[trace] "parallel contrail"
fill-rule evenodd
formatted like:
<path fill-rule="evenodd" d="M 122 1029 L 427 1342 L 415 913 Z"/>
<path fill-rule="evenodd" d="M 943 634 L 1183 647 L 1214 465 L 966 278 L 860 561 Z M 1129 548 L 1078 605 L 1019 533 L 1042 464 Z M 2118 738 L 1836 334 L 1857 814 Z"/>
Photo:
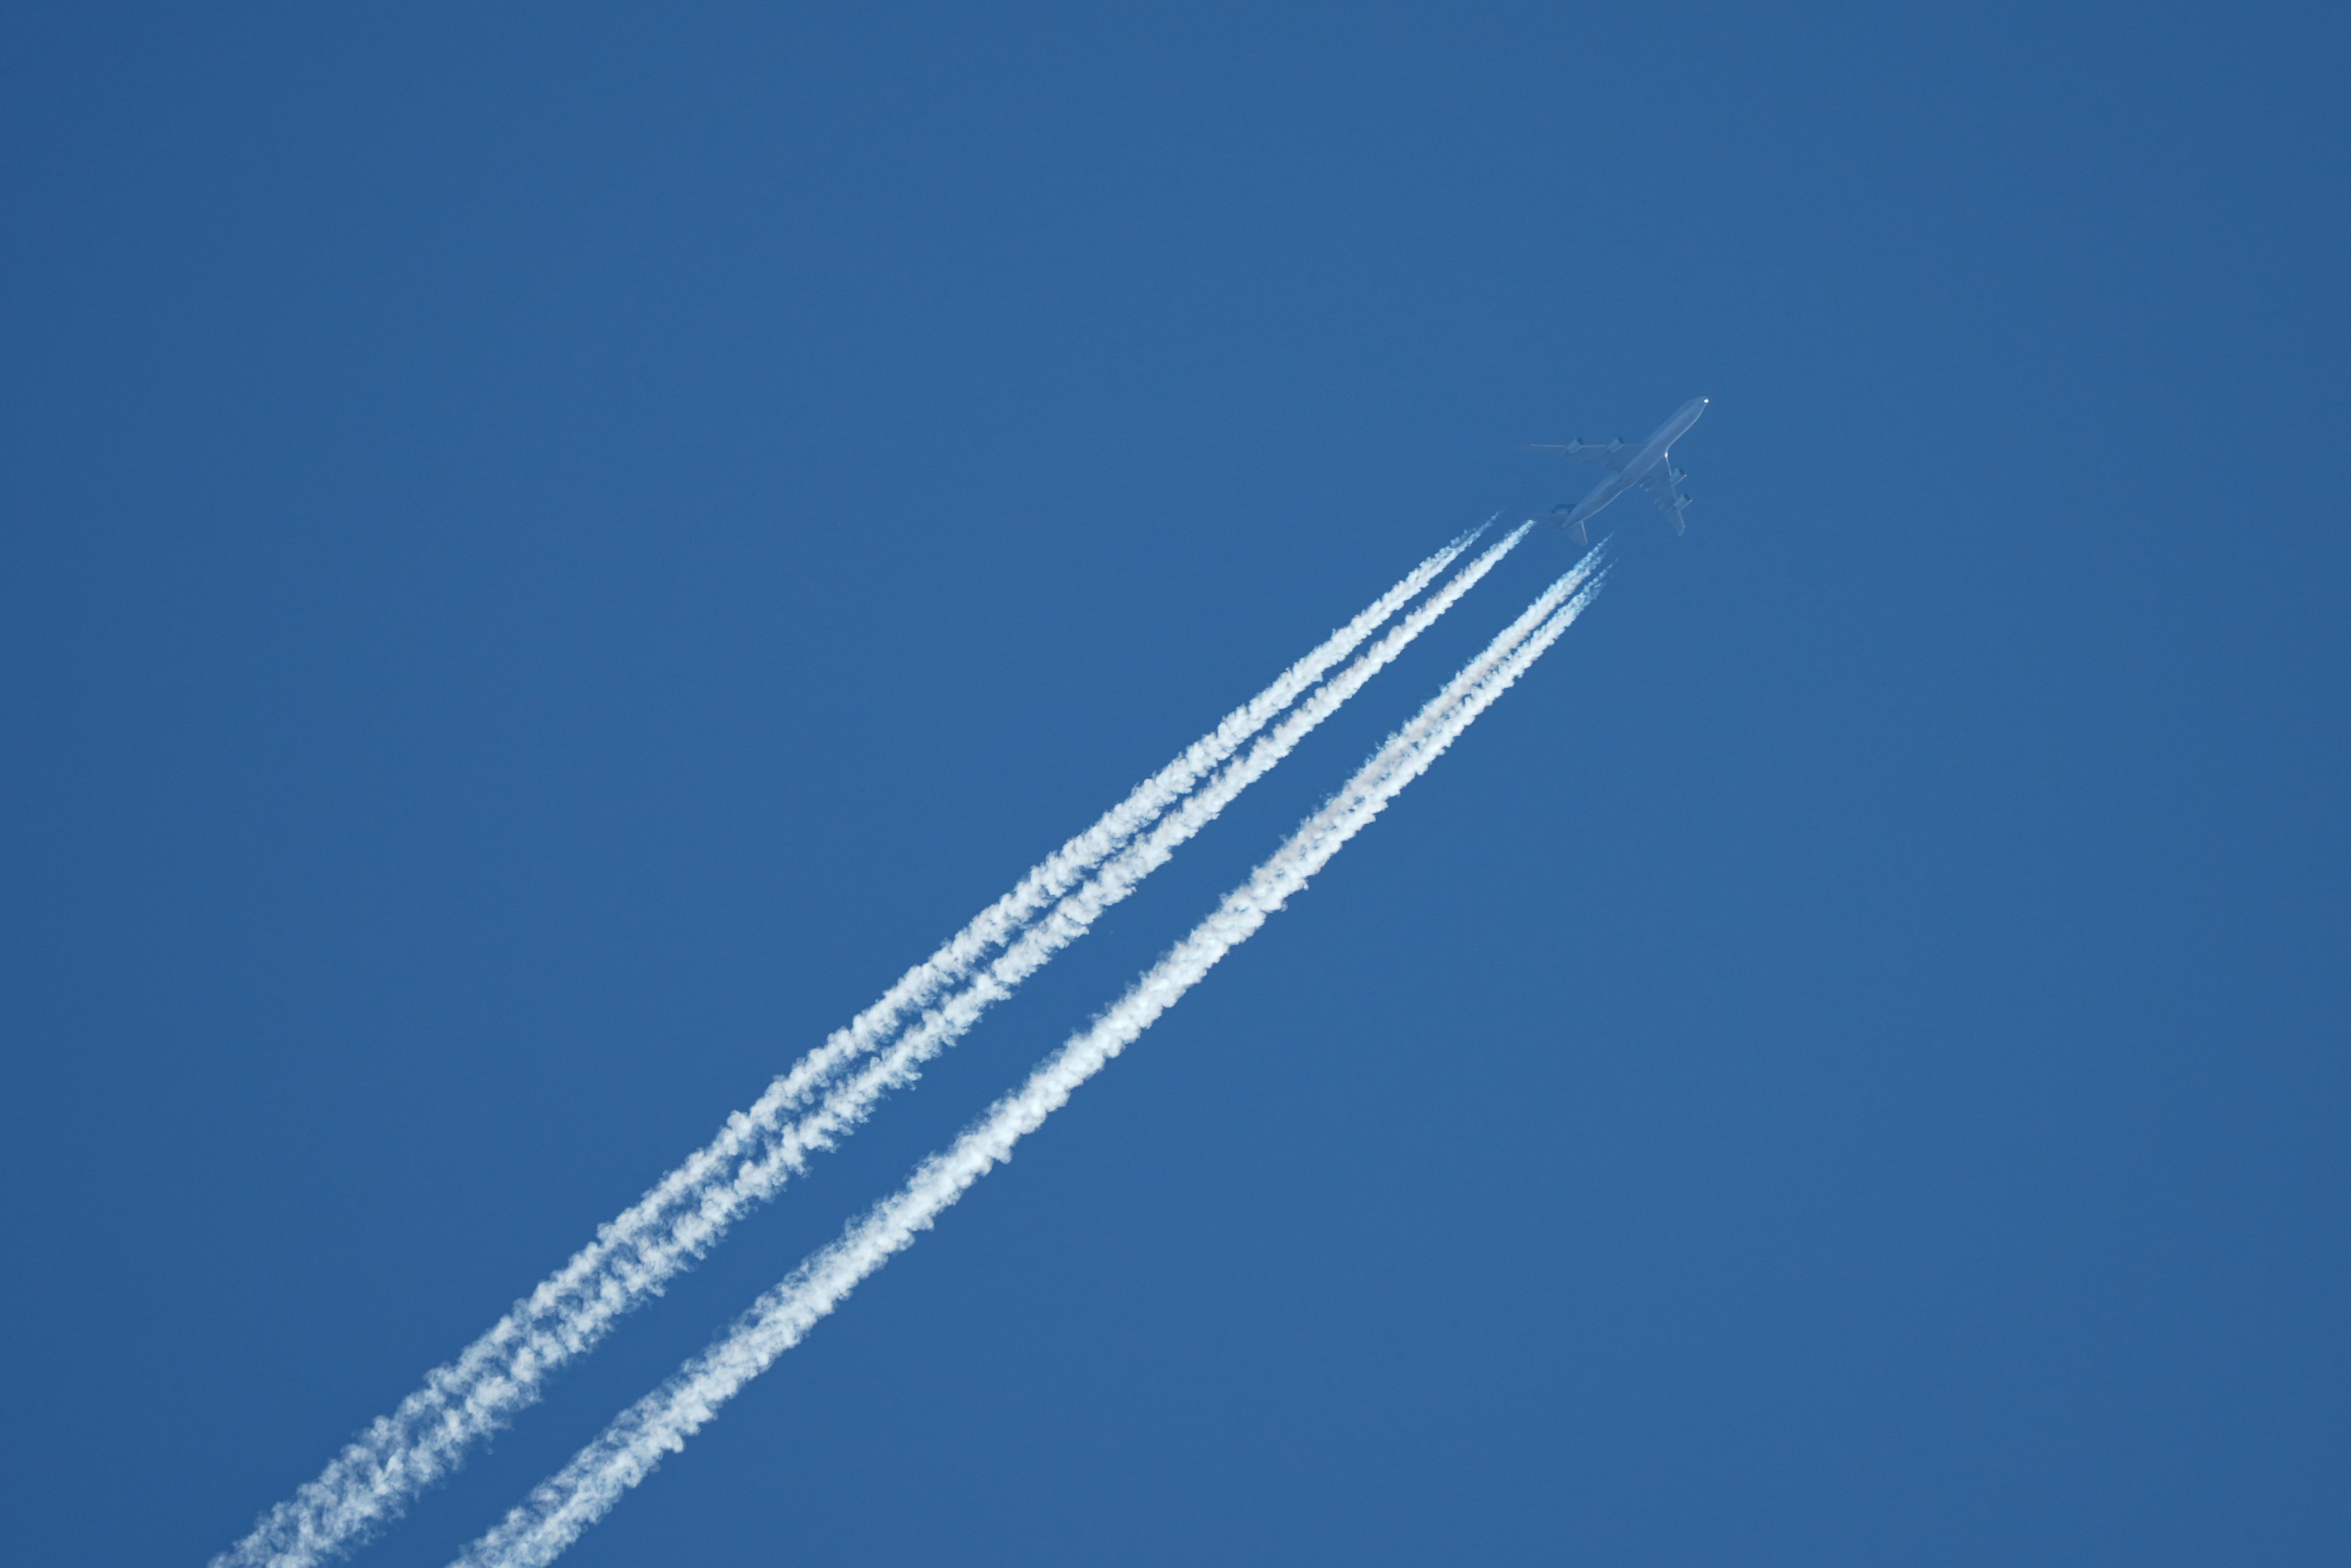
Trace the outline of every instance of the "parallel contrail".
<path fill-rule="evenodd" d="M 739 1209 L 781 1185 L 782 1174 L 863 1113 L 855 1100 L 816 1109 L 812 1135 L 791 1146 L 776 1142 L 788 1116 L 849 1062 L 877 1049 L 945 991 L 968 979 L 982 957 L 1007 943 L 1185 796 L 1440 576 L 1483 531 L 1482 526 L 1450 541 L 1080 835 L 1071 839 L 840 1031 L 776 1080 L 749 1110 L 731 1116 L 716 1138 L 674 1170 L 450 1364 L 435 1368 L 392 1415 L 378 1418 L 313 1480 L 261 1517 L 252 1533 L 214 1560 L 213 1568 L 308 1568 L 357 1544 L 372 1528 L 400 1514 L 412 1498 L 456 1469 L 469 1448 L 535 1399 L 547 1375 L 595 1344 L 613 1322 L 707 1248 Z M 923 1058 L 900 1056 L 896 1067 L 862 1094 L 865 1106 Z M 933 1028 L 936 1011 L 920 1020 L 933 1055 L 954 1037 Z M 1492 549 L 1469 570 L 1482 575 L 1498 553 Z M 1468 584 L 1447 585 L 1447 604 Z M 747 1167 L 740 1163 L 757 1148 L 762 1156 Z"/>
<path fill-rule="evenodd" d="M 1123 900 L 1255 780 L 1276 765 L 1472 587 L 1525 537 L 1531 524 L 1517 528 L 1479 557 L 1231 763 L 1040 918 L 984 970 L 857 1071 L 823 1086 L 821 1102 L 796 1119 L 771 1124 L 757 1154 L 742 1161 L 730 1178 L 707 1186 L 699 1207 L 679 1217 L 668 1231 L 638 1241 L 633 1262 L 653 1289 L 704 1253 L 745 1209 L 773 1197 L 792 1176 L 803 1173 L 809 1154 L 830 1147 L 886 1093 L 919 1075 L 919 1069 L 966 1034 L 983 1014 L 1089 929 L 1106 909 Z M 625 1299 L 598 1308 L 566 1326 L 574 1333 L 595 1336 L 632 1303 Z"/>
<path fill-rule="evenodd" d="M 944 1153 L 924 1162 L 908 1183 L 759 1300 L 723 1339 L 616 1419 L 602 1435 L 458 1558 L 452 1568 L 543 1568 L 748 1383 L 840 1304 L 854 1287 L 904 1249 L 1089 1078 L 1128 1045 L 1296 892 L 1399 792 L 1420 774 L 1572 624 L 1602 587 L 1602 545 L 1534 602 L 1212 914 L 1087 1030 L 1075 1036 Z"/>
<path fill-rule="evenodd" d="M 727 1176 L 705 1185 L 698 1206 L 680 1212 L 666 1231 L 637 1239 L 632 1258 L 632 1279 L 626 1289 L 598 1300 L 548 1330 L 528 1354 L 556 1362 L 601 1338 L 612 1322 L 708 1250 L 735 1219 L 805 1171 L 810 1154 L 833 1146 L 884 1094 L 918 1076 L 921 1067 L 956 1041 L 983 1014 L 1089 929 L 1104 911 L 1123 899 L 1243 790 L 1280 761 L 1480 580 L 1525 537 L 1531 524 L 1521 527 L 1490 548 L 1231 763 L 1040 917 L 987 967 L 860 1069 L 822 1085 L 820 1103 L 790 1119 L 769 1119 L 761 1143 Z M 535 1392 L 518 1386 L 511 1400 L 526 1403 Z"/>

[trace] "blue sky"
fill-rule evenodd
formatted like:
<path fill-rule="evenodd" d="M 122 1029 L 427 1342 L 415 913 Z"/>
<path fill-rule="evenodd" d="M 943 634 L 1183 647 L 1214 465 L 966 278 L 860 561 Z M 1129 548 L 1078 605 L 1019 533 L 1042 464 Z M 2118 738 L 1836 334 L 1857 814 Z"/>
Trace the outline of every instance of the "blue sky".
<path fill-rule="evenodd" d="M 5 1536 L 28 1561 L 197 1562 L 226 1545 L 789 1063 L 1070 834 L 1460 527 L 1581 488 L 1516 444 L 1643 433 L 1689 395 L 1715 401 L 1676 455 L 1698 501 L 1680 540 L 1625 502 L 1622 568 L 1592 614 L 1303 895 L 578 1547 L 567 1562 L 2154 1562 L 2322 1559 L 2346 1540 L 2346 707 L 2344 20 L 2323 6 L 2002 6 L 1919 17 L 1868 7 L 698 8 L 57 9 L 2 22 L 0 700 L 0 1153 L 18 1203 L 5 1282 Z M 357 1560 L 436 1565 L 1112 998 L 1572 557 L 1546 533 L 1092 936 Z"/>

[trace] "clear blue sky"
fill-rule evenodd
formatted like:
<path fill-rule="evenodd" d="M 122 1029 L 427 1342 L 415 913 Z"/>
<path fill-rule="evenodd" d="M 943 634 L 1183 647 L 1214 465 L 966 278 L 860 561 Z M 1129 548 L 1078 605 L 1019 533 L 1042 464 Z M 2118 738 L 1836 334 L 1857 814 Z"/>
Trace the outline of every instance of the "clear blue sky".
<path fill-rule="evenodd" d="M 2346 21 L 2335 6 L 2043 7 L 30 7 L 0 24 L 0 1149 L 15 1208 L 0 1294 L 5 1554 L 23 1563 L 200 1563 L 1027 866 L 1459 527 L 1580 486 L 1515 444 L 1644 432 L 1687 396 L 1715 400 L 1677 454 L 1698 503 L 1678 541 L 1628 500 L 1623 571 L 1590 617 L 1289 910 L 580 1545 L 569 1563 L 2160 1563 L 2324 1561 L 2351 1544 L 2346 991 Z M 1147 889 L 359 1561 L 436 1565 L 1149 963 L 1571 554 L 1548 533 Z"/>

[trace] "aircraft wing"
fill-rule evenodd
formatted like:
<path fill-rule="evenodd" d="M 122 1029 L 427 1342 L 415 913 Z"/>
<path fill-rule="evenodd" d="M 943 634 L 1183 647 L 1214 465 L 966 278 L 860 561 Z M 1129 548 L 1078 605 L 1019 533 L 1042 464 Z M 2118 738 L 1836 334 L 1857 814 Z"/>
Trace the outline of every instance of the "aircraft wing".
<path fill-rule="evenodd" d="M 1685 531 L 1683 510 L 1689 501 L 1678 493 L 1669 460 L 1661 460 L 1638 481 L 1664 514 L 1677 535 Z"/>
<path fill-rule="evenodd" d="M 1530 444 L 1520 448 L 1526 451 L 1574 457 L 1607 467 L 1612 471 L 1620 471 L 1635 449 L 1620 441 L 1614 444 L 1596 444 L 1576 441 L 1565 444 Z"/>

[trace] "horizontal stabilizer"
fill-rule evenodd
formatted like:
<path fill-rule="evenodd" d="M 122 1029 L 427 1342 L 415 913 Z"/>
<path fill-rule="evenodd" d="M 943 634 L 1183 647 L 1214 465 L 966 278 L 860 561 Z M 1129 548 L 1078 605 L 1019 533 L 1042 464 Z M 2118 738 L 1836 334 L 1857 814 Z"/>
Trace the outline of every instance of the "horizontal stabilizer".
<path fill-rule="evenodd" d="M 1583 522 L 1573 516 L 1573 509 L 1562 504 L 1533 520 L 1547 522 L 1567 533 L 1582 546 L 1589 543 Z"/>

